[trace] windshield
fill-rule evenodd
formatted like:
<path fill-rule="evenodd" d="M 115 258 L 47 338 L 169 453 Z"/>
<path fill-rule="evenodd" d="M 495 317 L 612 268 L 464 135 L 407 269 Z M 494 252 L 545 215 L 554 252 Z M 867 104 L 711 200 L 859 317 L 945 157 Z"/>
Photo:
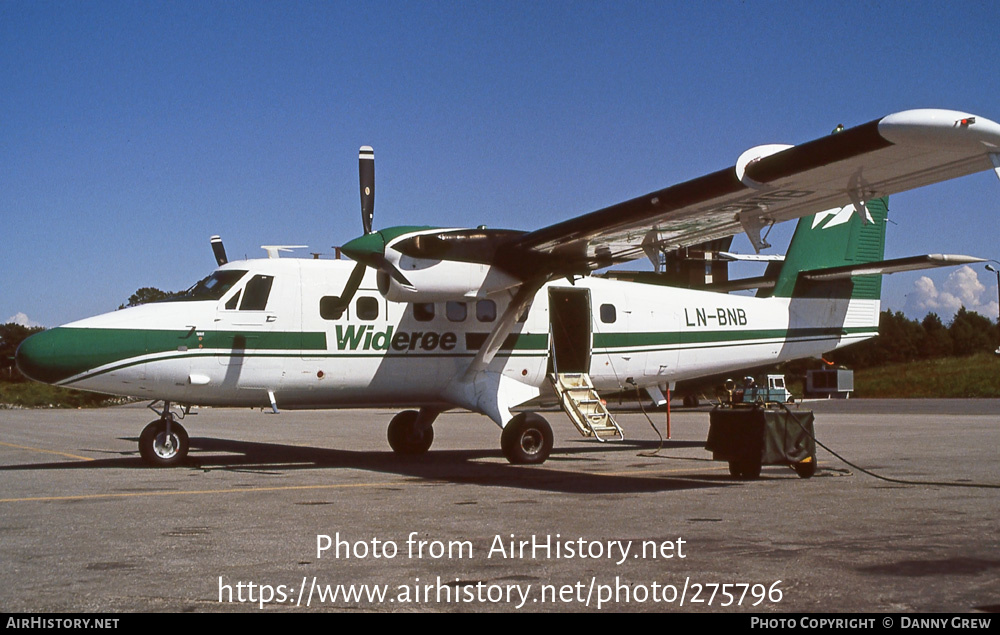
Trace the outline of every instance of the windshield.
<path fill-rule="evenodd" d="M 176 299 L 177 300 L 218 300 L 237 283 L 248 271 L 231 269 L 215 271 L 212 275 L 201 280 Z"/>

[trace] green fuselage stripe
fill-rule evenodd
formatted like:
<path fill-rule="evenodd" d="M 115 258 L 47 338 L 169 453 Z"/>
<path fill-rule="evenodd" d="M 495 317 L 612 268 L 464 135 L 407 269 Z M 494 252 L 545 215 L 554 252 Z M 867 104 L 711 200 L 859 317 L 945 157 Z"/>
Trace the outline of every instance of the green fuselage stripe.
<path fill-rule="evenodd" d="M 234 331 L 218 331 L 91 328 L 72 328 L 60 327 L 37 334 L 27 339 L 21 346 L 19 359 L 25 364 L 24 369 L 30 377 L 51 383 L 55 383 L 95 368 L 134 358 L 174 351 L 184 352 L 205 349 L 222 349 L 236 351 L 283 350 L 326 351 L 326 334 L 322 332 Z"/>
<path fill-rule="evenodd" d="M 667 346 L 724 343 L 748 343 L 756 340 L 779 339 L 797 339 L 823 337 L 835 337 L 863 333 L 877 334 L 877 327 L 819 327 L 807 328 L 715 331 L 634 332 L 618 333 L 594 333 L 594 349 L 654 346 Z"/>

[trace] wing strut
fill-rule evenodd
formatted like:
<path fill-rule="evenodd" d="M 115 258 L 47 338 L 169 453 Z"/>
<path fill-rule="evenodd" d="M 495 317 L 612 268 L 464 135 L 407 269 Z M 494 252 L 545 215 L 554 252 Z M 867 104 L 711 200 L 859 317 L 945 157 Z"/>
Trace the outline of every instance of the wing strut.
<path fill-rule="evenodd" d="M 870 213 L 867 208 L 865 190 L 870 191 L 870 188 L 861 175 L 860 169 L 851 177 L 848 188 L 848 194 L 852 202 L 855 212 L 861 220 L 862 224 L 867 224 L 873 221 Z"/>
<path fill-rule="evenodd" d="M 507 336 L 511 333 L 518 318 L 530 304 L 538 290 L 545 284 L 547 278 L 537 278 L 525 282 L 521 285 L 503 314 L 491 331 L 474 359 L 467 370 L 463 379 L 469 381 L 480 371 L 485 370 L 500 349 Z"/>
<path fill-rule="evenodd" d="M 762 250 L 771 247 L 761 235 L 762 229 L 770 224 L 759 214 L 754 214 L 740 213 L 738 216 L 743 229 L 758 255 Z"/>

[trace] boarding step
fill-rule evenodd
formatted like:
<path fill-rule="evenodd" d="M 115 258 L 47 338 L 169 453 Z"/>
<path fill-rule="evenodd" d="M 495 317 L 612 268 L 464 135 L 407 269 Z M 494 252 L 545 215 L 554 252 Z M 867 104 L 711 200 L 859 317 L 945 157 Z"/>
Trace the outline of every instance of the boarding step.
<path fill-rule="evenodd" d="M 611 415 L 606 406 L 594 387 L 588 374 L 584 373 L 555 373 L 550 375 L 550 379 L 559 398 L 562 408 L 574 425 L 583 436 L 593 437 L 602 442 L 609 438 L 624 439 L 623 431 Z"/>

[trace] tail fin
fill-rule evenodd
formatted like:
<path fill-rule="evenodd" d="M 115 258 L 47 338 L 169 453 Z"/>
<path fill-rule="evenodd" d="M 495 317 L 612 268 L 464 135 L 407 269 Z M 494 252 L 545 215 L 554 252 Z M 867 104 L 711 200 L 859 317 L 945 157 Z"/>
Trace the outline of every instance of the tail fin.
<path fill-rule="evenodd" d="M 851 205 L 844 209 L 819 213 L 799 220 L 771 295 L 775 297 L 797 297 L 822 296 L 847 297 L 859 299 L 881 299 L 881 275 L 868 275 L 856 276 L 851 279 L 827 282 L 811 282 L 800 278 L 799 272 L 880 261 L 884 258 L 885 237 L 888 211 L 888 197 L 869 200 L 866 204 L 869 222 L 864 222 Z"/>

